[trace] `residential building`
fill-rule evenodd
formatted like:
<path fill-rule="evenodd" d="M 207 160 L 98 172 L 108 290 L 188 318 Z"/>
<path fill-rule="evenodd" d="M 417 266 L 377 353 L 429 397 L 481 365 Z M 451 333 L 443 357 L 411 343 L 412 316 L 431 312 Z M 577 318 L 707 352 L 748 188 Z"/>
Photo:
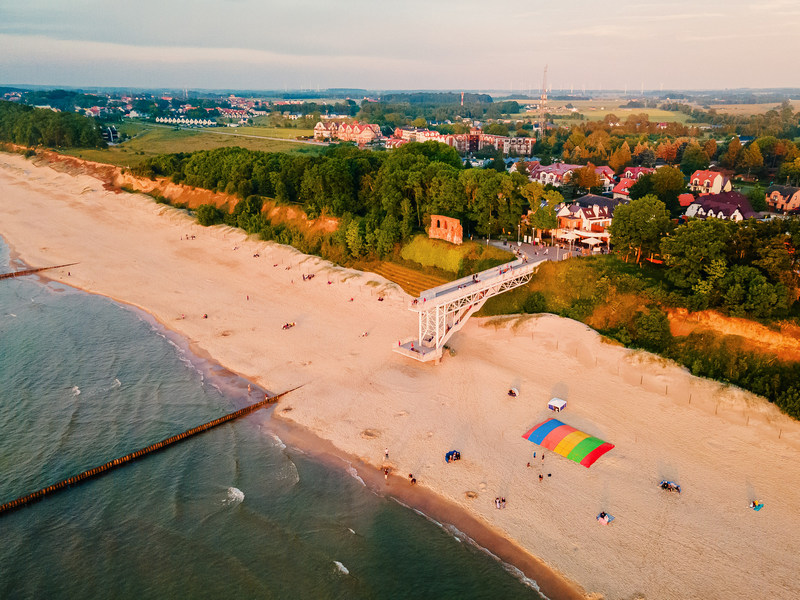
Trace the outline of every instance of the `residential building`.
<path fill-rule="evenodd" d="M 558 228 L 554 233 L 554 237 L 558 239 L 583 241 L 587 239 L 594 239 L 609 244 L 610 235 L 607 230 L 612 221 L 614 209 L 621 202 L 601 196 L 589 194 L 575 200 L 572 204 L 561 204 L 556 207 L 556 215 L 558 219 Z"/>
<path fill-rule="evenodd" d="M 690 206 L 695 200 L 695 196 L 690 193 L 679 194 L 678 199 L 679 205 L 684 208 Z"/>
<path fill-rule="evenodd" d="M 627 167 L 620 177 L 630 179 L 637 180 L 645 175 L 654 173 L 656 169 L 645 167 Z"/>
<path fill-rule="evenodd" d="M 537 181 L 543 185 L 549 184 L 554 186 L 559 187 L 568 181 L 569 177 L 573 171 L 582 168 L 582 165 L 569 164 L 565 163 L 556 163 L 549 165 L 540 165 L 531 169 L 528 177 L 533 181 Z"/>
<path fill-rule="evenodd" d="M 730 180 L 721 173 L 707 170 L 697 170 L 690 176 L 689 186 L 690 190 L 702 194 L 718 194 L 732 191 L 732 186 Z"/>
<path fill-rule="evenodd" d="M 321 121 L 314 126 L 314 138 L 321 141 L 328 140 L 351 141 L 361 145 L 381 139 L 382 135 L 379 125 L 375 124 L 361 124 L 357 122 L 351 123 L 338 123 L 334 121 L 325 122 Z"/>
<path fill-rule="evenodd" d="M 603 193 L 611 193 L 616 183 L 614 170 L 608 166 L 599 166 L 594 169 L 601 181 L 601 185 L 603 189 Z"/>
<path fill-rule="evenodd" d="M 795 212 L 800 211 L 800 187 L 773 185 L 766 190 L 766 202 L 772 208 L 777 211 L 788 212 Z"/>
<path fill-rule="evenodd" d="M 688 206 L 685 213 L 685 217 L 702 219 L 713 218 L 735 221 L 739 221 L 759 216 L 753 210 L 747 197 L 737 191 L 730 191 L 717 194 L 709 194 L 701 196 Z"/>
<path fill-rule="evenodd" d="M 612 198 L 614 199 L 625 200 L 629 199 L 629 189 L 636 181 L 635 179 L 623 177 L 616 186 L 612 189 Z"/>

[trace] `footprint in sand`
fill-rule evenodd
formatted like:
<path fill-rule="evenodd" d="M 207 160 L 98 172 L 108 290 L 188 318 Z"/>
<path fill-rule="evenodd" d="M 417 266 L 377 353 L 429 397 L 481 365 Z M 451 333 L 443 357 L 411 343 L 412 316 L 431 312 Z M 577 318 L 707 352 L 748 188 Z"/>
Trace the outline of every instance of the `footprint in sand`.
<path fill-rule="evenodd" d="M 402 410 L 394 415 L 394 416 L 399 417 L 407 416 L 409 413 L 408 411 L 404 410 Z"/>
<path fill-rule="evenodd" d="M 481 482 L 478 487 L 481 491 L 485 491 L 487 489 L 487 485 L 486 482 Z"/>
<path fill-rule="evenodd" d="M 381 431 L 374 429 L 366 429 L 361 432 L 360 436 L 364 439 L 378 439 L 381 435 Z"/>
<path fill-rule="evenodd" d="M 470 500 L 478 498 L 478 493 L 473 491 L 466 491 L 465 493 L 465 497 Z"/>
<path fill-rule="evenodd" d="M 230 336 L 232 332 L 228 330 L 226 330 L 219 333 L 221 334 L 218 334 L 222 337 L 226 337 Z"/>

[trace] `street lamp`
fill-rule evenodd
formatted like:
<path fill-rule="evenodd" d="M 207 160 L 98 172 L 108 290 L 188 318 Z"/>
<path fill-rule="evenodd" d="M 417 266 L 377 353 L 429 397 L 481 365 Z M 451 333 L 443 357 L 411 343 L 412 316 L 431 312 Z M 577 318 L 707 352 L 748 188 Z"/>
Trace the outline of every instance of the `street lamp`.
<path fill-rule="evenodd" d="M 489 245 L 490 237 L 491 226 L 491 222 L 489 221 L 488 225 L 487 234 L 487 246 Z"/>

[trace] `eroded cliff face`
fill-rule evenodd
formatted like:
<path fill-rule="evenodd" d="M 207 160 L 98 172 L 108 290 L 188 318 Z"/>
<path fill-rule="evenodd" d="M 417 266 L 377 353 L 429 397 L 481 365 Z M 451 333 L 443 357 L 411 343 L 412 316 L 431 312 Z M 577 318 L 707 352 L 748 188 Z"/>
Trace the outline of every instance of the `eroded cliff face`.
<path fill-rule="evenodd" d="M 240 199 L 235 196 L 173 182 L 166 178 L 161 177 L 154 179 L 140 177 L 119 167 L 59 154 L 51 151 L 39 151 L 34 159 L 37 164 L 46 165 L 56 170 L 74 175 L 89 175 L 101 181 L 105 189 L 121 192 L 125 190 L 163 196 L 171 202 L 184 205 L 190 208 L 196 208 L 202 204 L 211 204 L 231 212 Z M 309 219 L 301 208 L 277 204 L 274 200 L 265 197 L 262 211 L 273 224 L 289 224 L 309 232 L 332 233 L 338 226 L 338 219 L 326 216 Z"/>
<path fill-rule="evenodd" d="M 729 336 L 737 339 L 743 347 L 754 351 L 774 355 L 781 361 L 800 361 L 800 327 L 789 323 L 780 323 L 769 327 L 748 319 L 729 317 L 715 311 L 709 310 L 691 313 L 685 309 L 675 309 L 668 312 L 672 334 L 678 336 L 685 336 L 691 333 L 707 331 L 722 336 Z"/>

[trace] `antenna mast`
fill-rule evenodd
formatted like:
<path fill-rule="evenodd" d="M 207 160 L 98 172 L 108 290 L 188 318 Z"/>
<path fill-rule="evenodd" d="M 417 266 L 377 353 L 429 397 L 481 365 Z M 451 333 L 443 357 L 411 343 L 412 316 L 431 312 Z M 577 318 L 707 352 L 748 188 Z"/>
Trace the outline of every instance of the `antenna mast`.
<path fill-rule="evenodd" d="M 540 140 L 546 136 L 546 116 L 547 94 L 547 74 L 548 66 L 545 64 L 542 82 L 542 87 L 539 106 Z"/>

